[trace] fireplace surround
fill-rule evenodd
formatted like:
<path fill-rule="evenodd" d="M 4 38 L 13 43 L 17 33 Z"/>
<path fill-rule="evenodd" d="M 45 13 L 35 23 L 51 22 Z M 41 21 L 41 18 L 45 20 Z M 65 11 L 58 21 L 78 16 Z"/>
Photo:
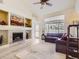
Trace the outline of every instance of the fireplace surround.
<path fill-rule="evenodd" d="M 17 33 L 15 32 L 11 35 L 13 35 L 12 40 L 13 38 L 13 42 L 15 42 L 23 40 L 23 32 L 19 32 Z"/>

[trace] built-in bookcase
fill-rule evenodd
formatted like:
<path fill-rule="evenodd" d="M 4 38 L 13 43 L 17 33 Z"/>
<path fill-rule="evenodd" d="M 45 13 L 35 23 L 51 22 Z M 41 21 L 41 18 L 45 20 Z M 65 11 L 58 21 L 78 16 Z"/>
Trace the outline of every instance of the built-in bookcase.
<path fill-rule="evenodd" d="M 26 17 L 23 17 L 24 16 L 19 15 L 9 11 L 6 11 L 6 10 L 0 10 L 0 44 L 1 46 L 7 44 L 11 43 L 13 40 L 10 38 L 13 37 L 11 33 L 14 33 L 12 31 L 14 31 L 14 32 L 18 31 L 18 34 L 19 32 L 23 32 L 23 35 L 24 35 L 25 32 L 25 38 L 27 35 L 26 35 L 26 32 L 23 31 L 26 31 L 29 30 L 30 32 L 28 34 L 29 34 L 29 37 L 28 38 L 31 38 L 32 34 L 31 32 L 32 32 L 32 19 L 30 19 Z M 23 36 L 24 37 L 24 36 Z M 26 38 L 25 39 L 26 39 Z"/>
<path fill-rule="evenodd" d="M 7 11 L 1 10 L 0 11 L 0 25 L 5 25 L 9 26 L 7 25 L 13 26 L 11 25 L 18 26 L 24 26 L 25 28 L 29 28 L 27 27 L 31 28 L 32 26 L 32 19 L 24 17 L 20 15 L 14 14 Z M 9 25 L 9 23 L 10 23 L 10 24 Z"/>

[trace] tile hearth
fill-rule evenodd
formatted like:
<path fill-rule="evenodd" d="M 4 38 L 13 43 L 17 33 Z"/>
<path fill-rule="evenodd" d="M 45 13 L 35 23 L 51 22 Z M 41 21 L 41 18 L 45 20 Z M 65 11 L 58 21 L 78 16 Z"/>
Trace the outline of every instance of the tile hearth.
<path fill-rule="evenodd" d="M 19 51 L 20 50 L 17 51 L 13 51 L 15 52 L 11 53 L 6 56 L 0 59 L 65 59 L 65 55 L 60 53 L 56 53 L 55 50 L 55 44 L 49 43 L 42 41 L 42 42 L 38 44 L 34 44 L 30 46 L 23 48 Z"/>

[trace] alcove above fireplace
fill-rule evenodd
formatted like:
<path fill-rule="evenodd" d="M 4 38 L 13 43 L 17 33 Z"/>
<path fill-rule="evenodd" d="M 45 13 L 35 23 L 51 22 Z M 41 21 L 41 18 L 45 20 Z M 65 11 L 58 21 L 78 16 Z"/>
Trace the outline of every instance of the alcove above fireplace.
<path fill-rule="evenodd" d="M 12 40 L 13 38 L 13 42 L 15 42 L 23 40 L 23 32 L 19 32 L 17 33 L 15 32 L 12 34 L 13 36 Z"/>

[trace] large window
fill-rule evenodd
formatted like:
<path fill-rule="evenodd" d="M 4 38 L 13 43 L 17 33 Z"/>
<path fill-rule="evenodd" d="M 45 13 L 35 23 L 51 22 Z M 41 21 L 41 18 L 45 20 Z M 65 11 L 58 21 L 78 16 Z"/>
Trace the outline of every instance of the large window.
<path fill-rule="evenodd" d="M 55 16 L 57 17 L 48 18 L 50 19 L 47 19 L 51 21 L 46 21 L 45 24 L 45 32 L 49 32 L 58 33 L 63 33 L 64 31 L 64 16 Z"/>

